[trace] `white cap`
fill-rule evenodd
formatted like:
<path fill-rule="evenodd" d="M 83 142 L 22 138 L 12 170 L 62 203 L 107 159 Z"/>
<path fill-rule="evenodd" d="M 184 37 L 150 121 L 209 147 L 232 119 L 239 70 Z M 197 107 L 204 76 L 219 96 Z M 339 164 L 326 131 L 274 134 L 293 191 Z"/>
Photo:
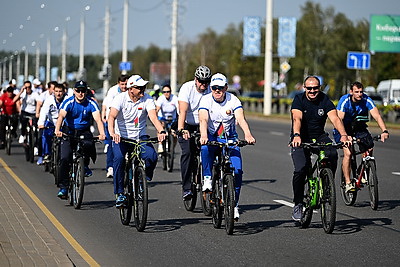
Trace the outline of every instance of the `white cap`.
<path fill-rule="evenodd" d="M 140 75 L 133 75 L 128 79 L 127 84 L 127 88 L 130 88 L 134 86 L 139 86 L 141 87 L 146 85 L 149 81 L 144 80 Z"/>
<path fill-rule="evenodd" d="M 35 78 L 32 83 L 35 85 L 41 85 L 41 81 L 40 83 L 39 79 Z"/>
<path fill-rule="evenodd" d="M 11 82 L 11 84 L 16 85 L 17 83 L 15 79 L 12 79 Z"/>
<path fill-rule="evenodd" d="M 227 80 L 226 76 L 220 73 L 215 73 L 211 78 L 210 86 L 223 86 L 227 85 Z"/>

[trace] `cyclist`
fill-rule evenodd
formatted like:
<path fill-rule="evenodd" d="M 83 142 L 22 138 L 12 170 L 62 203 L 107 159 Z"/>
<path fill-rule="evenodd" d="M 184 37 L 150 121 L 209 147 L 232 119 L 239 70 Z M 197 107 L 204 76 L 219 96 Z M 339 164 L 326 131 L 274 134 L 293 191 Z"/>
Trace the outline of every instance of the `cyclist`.
<path fill-rule="evenodd" d="M 60 106 L 65 97 L 66 93 L 65 87 L 61 84 L 56 83 L 54 88 L 54 92 L 52 96 L 48 97 L 44 102 L 42 107 L 40 111 L 40 115 L 38 121 L 38 129 L 44 129 L 42 136 L 42 151 L 42 155 L 45 160 L 49 156 L 51 152 L 52 140 L 54 132 L 54 128 L 56 124 L 58 118 Z M 46 130 L 45 127 L 49 127 Z"/>
<path fill-rule="evenodd" d="M 106 96 L 103 101 L 102 106 L 102 119 L 105 126 L 106 139 L 104 153 L 106 153 L 106 171 L 107 169 L 106 178 L 113 178 L 113 157 L 114 159 L 113 151 L 111 147 L 112 141 L 108 131 L 108 125 L 107 121 L 110 110 L 111 103 L 115 96 L 122 92 L 125 92 L 126 90 L 127 81 L 129 77 L 128 75 L 120 75 L 118 78 L 118 83 L 109 89 Z"/>
<path fill-rule="evenodd" d="M 56 123 L 55 130 L 56 136 L 61 137 L 64 133 L 78 137 L 83 135 L 86 140 L 83 140 L 83 147 L 85 162 L 85 176 L 91 176 L 92 172 L 88 166 L 91 157 L 93 162 L 95 162 L 97 156 L 94 142 L 91 139 L 93 135 L 90 130 L 91 117 L 96 121 L 99 134 L 99 140 L 104 140 L 105 138 L 104 126 L 101 119 L 99 107 L 96 102 L 86 96 L 88 88 L 87 83 L 81 80 L 75 83 L 74 90 L 74 96 L 66 99 L 61 104 L 59 110 L 59 115 Z M 68 176 L 69 175 L 70 163 L 72 159 L 72 147 L 76 147 L 76 141 L 67 139 L 60 142 L 60 155 L 59 184 L 60 189 L 57 196 L 64 199 L 67 197 L 67 190 L 69 181 Z M 62 129 L 61 128 L 64 121 Z"/>
<path fill-rule="evenodd" d="M 120 207 L 126 202 L 126 198 L 124 194 L 124 184 L 125 156 L 131 145 L 124 142 L 120 142 L 121 138 L 127 138 L 137 140 L 145 140 L 149 138 L 146 134 L 146 122 L 148 117 L 156 128 L 159 141 L 164 140 L 165 136 L 161 123 L 158 121 L 154 101 L 145 91 L 148 82 L 138 75 L 132 75 L 127 82 L 127 87 L 128 91 L 121 93 L 114 98 L 110 106 L 110 111 L 108 121 L 108 129 L 113 141 L 112 146 L 114 157 L 113 167 L 114 173 L 114 193 L 116 196 L 116 207 Z M 152 180 L 155 167 L 157 163 L 157 155 L 151 143 L 142 142 L 141 158 L 145 161 L 146 180 Z"/>
<path fill-rule="evenodd" d="M 15 100 L 14 89 L 13 87 L 8 87 L 5 93 L 0 96 L 1 119 L 0 120 L 0 149 L 4 149 L 5 145 L 5 139 L 6 125 L 10 125 L 13 126 L 13 136 L 16 136 L 16 131 L 18 123 L 18 119 L 17 115 L 20 108 L 20 101 Z"/>
<path fill-rule="evenodd" d="M 351 137 L 347 135 L 342 122 L 338 116 L 334 105 L 327 95 L 320 91 L 320 81 L 318 77 L 314 76 L 309 76 L 305 78 L 303 85 L 305 92 L 301 94 L 296 95 L 292 103 L 291 112 L 292 117 L 291 140 L 291 155 L 294 166 L 293 178 L 292 183 L 294 195 L 293 201 L 295 205 L 293 209 L 292 218 L 296 221 L 300 221 L 302 217 L 303 209 L 304 185 L 307 171 L 311 163 L 310 152 L 300 147 L 302 142 L 310 142 L 314 139 L 318 142 L 330 143 L 332 141 L 324 130 L 327 117 L 341 134 L 340 141 L 347 145 L 351 143 Z M 336 170 L 338 157 L 336 149 L 332 147 L 328 147 L 325 151 L 326 155 L 329 159 L 331 168 L 334 175 Z"/>
<path fill-rule="evenodd" d="M 172 119 L 171 125 L 171 129 L 176 130 L 177 124 L 177 116 L 178 100 L 177 96 L 176 96 L 172 94 L 170 85 L 167 84 L 162 87 L 162 95 L 157 99 L 155 103 L 156 105 L 156 109 L 158 116 L 158 117 L 164 128 L 164 124 L 165 124 L 167 119 L 170 118 Z M 158 149 L 158 153 L 162 153 L 163 152 L 163 148 L 161 144 L 159 144 Z M 174 144 L 176 144 L 176 140 L 174 140 Z"/>
<path fill-rule="evenodd" d="M 351 84 L 349 94 L 343 95 L 338 102 L 337 109 L 338 115 L 343 121 L 346 132 L 350 135 L 355 137 L 360 140 L 359 143 L 359 147 L 362 152 L 372 148 L 374 145 L 373 139 L 367 128 L 367 126 L 369 112 L 377 122 L 382 131 L 381 136 L 381 141 L 383 142 L 389 137 L 389 133 L 377 107 L 375 105 L 372 99 L 363 93 L 364 86 L 359 82 L 355 82 Z M 356 190 L 350 179 L 351 166 L 351 149 L 347 148 L 343 148 L 344 155 L 342 163 L 342 168 L 346 183 L 345 191 L 347 192 Z M 340 138 L 340 134 L 335 128 L 333 132 L 336 143 Z"/>
<path fill-rule="evenodd" d="M 178 99 L 178 108 L 179 112 L 178 123 L 178 132 L 179 134 L 178 141 L 181 147 L 181 173 L 182 183 L 183 199 L 188 200 L 192 198 L 193 194 L 191 191 L 191 177 L 192 167 L 194 164 L 196 145 L 194 138 L 189 138 L 191 133 L 199 130 L 198 110 L 200 101 L 204 96 L 210 93 L 209 85 L 211 78 L 211 71 L 207 66 L 201 65 L 196 69 L 193 81 L 189 81 L 183 84 L 179 92 Z"/>
<path fill-rule="evenodd" d="M 215 158 L 215 154 L 216 146 L 206 146 L 208 140 L 213 141 L 227 142 L 227 140 L 235 140 L 239 137 L 236 131 L 236 124 L 237 122 L 244 132 L 245 141 L 253 145 L 256 141 L 252 135 L 249 127 L 244 115 L 243 107 L 239 99 L 231 93 L 227 92 L 228 86 L 226 77 L 220 73 L 212 75 L 210 85 L 212 93 L 202 98 L 200 102 L 199 109 L 200 133 L 201 133 L 200 144 L 202 145 L 201 152 L 204 181 L 202 191 L 212 191 L 212 178 L 211 180 L 213 162 Z M 238 206 L 243 174 L 240 148 L 236 146 L 232 148 L 231 157 L 231 161 L 234 168 L 235 186 L 235 200 L 234 219 L 239 220 L 239 206 Z"/>

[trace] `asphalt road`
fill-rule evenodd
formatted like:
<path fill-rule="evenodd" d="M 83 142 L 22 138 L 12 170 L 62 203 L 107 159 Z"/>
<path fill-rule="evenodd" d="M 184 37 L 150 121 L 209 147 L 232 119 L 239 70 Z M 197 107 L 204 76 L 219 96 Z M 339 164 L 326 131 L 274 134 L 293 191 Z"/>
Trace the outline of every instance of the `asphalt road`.
<path fill-rule="evenodd" d="M 124 227 L 120 222 L 118 210 L 114 206 L 112 179 L 105 178 L 105 156 L 102 152 L 104 145 L 98 145 L 99 159 L 92 167 L 94 175 L 87 180 L 82 208 L 78 211 L 56 197 L 57 191 L 52 176 L 39 167 L 25 161 L 22 146 L 14 144 L 11 156 L 7 156 L 4 151 L 0 151 L 0 156 L 35 194 L 90 256 L 102 266 L 214 266 L 333 265 L 396 266 L 400 259 L 400 199 L 398 191 L 400 187 L 399 160 L 400 136 L 392 134 L 388 143 L 376 143 L 375 153 L 378 169 L 380 201 L 378 211 L 373 211 L 369 206 L 367 189 L 360 191 L 354 208 L 345 206 L 340 196 L 338 175 L 336 180 L 338 209 L 335 230 L 329 235 L 324 233 L 318 213 L 314 214 L 310 229 L 300 229 L 291 218 L 291 207 L 292 191 L 291 186 L 292 164 L 287 145 L 290 127 L 289 123 L 250 119 L 249 124 L 258 143 L 254 146 L 243 147 L 242 151 L 245 172 L 240 204 L 241 216 L 232 236 L 226 235 L 225 229 L 214 229 L 210 218 L 203 215 L 199 203 L 194 212 L 185 211 L 181 197 L 179 162 L 179 144 L 177 148 L 176 169 L 172 174 L 163 171 L 160 163 L 157 167 L 154 180 L 150 184 L 149 192 L 150 202 L 148 224 L 144 232 L 138 233 L 133 224 Z M 75 249 L 30 198 L 20 189 L 21 194 L 56 239 L 65 249 L 76 266 L 86 266 L 86 262 Z"/>

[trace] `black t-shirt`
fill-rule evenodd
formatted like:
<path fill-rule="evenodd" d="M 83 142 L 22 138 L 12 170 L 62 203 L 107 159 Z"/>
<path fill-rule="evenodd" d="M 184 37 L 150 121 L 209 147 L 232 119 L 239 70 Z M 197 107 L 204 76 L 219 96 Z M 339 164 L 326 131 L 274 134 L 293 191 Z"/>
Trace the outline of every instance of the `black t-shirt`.
<path fill-rule="evenodd" d="M 309 101 L 304 93 L 296 95 L 293 101 L 291 108 L 292 110 L 295 109 L 302 111 L 303 115 L 302 117 L 301 128 L 300 134 L 303 141 L 311 141 L 311 139 L 316 139 L 325 133 L 324 129 L 325 127 L 328 112 L 335 109 L 335 106 L 325 93 L 320 92 L 316 100 L 314 101 Z M 292 135 L 293 133 L 293 124 L 292 126 Z"/>

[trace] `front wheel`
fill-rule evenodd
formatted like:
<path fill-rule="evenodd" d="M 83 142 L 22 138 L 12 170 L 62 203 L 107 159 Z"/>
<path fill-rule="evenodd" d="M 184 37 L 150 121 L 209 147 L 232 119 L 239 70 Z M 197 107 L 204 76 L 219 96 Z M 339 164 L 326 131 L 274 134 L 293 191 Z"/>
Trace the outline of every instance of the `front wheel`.
<path fill-rule="evenodd" d="M 9 129 L 7 129 L 6 134 L 6 153 L 7 155 L 11 155 L 11 145 L 12 139 L 11 130 Z"/>
<path fill-rule="evenodd" d="M 83 157 L 79 157 L 77 162 L 75 163 L 76 165 L 76 170 L 75 175 L 73 181 L 73 186 L 72 190 L 73 194 L 73 204 L 75 209 L 79 209 L 81 206 L 83 199 L 84 190 L 85 176 L 84 163 L 84 159 Z"/>
<path fill-rule="evenodd" d="M 28 135 L 27 134 L 28 141 L 27 141 L 29 157 L 29 160 L 32 164 L 34 161 L 34 141 L 33 132 L 32 128 L 29 128 Z"/>
<path fill-rule="evenodd" d="M 173 171 L 174 159 L 175 155 L 174 154 L 174 136 L 170 133 L 169 132 L 168 139 L 167 157 L 167 168 L 168 172 L 172 172 Z"/>
<path fill-rule="evenodd" d="M 197 201 L 197 184 L 196 182 L 199 175 L 201 175 L 201 165 L 196 162 L 194 165 L 198 167 L 194 170 L 193 170 L 191 178 L 191 187 L 192 197 L 186 200 L 183 200 L 185 209 L 188 211 L 192 211 L 195 209 Z"/>
<path fill-rule="evenodd" d="M 301 221 L 300 222 L 302 228 L 308 228 L 311 222 L 313 213 L 313 209 L 311 206 L 311 200 L 313 197 L 312 195 L 313 193 L 311 189 L 310 182 L 307 181 L 305 185 L 305 190 L 304 205 L 304 209 Z"/>
<path fill-rule="evenodd" d="M 234 216 L 235 200 L 235 196 L 234 177 L 230 174 L 229 174 L 224 177 L 223 191 L 224 205 L 225 228 L 228 235 L 232 235 L 233 234 L 234 224 Z"/>
<path fill-rule="evenodd" d="M 379 197 L 378 192 L 378 179 L 376 171 L 376 165 L 375 161 L 371 160 L 366 163 L 366 166 L 364 172 L 364 178 L 368 181 L 368 185 L 370 198 L 370 204 L 372 209 L 375 210 L 378 208 Z"/>
<path fill-rule="evenodd" d="M 129 225 L 131 219 L 133 203 L 133 186 L 132 182 L 133 172 L 132 167 L 128 168 L 125 174 L 124 181 L 124 192 L 127 199 L 127 203 L 119 208 L 120 217 L 122 225 Z"/>
<path fill-rule="evenodd" d="M 357 190 L 346 192 L 346 184 L 344 175 L 342 170 L 341 175 L 341 179 L 340 192 L 345 205 L 350 206 L 354 205 L 355 202 L 357 197 Z"/>
<path fill-rule="evenodd" d="M 327 168 L 323 168 L 320 173 L 320 199 L 321 207 L 320 205 L 321 217 L 322 223 L 324 231 L 329 234 L 333 231 L 335 223 L 336 217 L 336 198 L 334 178 L 333 174 L 331 169 Z"/>
<path fill-rule="evenodd" d="M 139 232 L 144 231 L 146 225 L 148 212 L 148 190 L 146 176 L 144 168 L 140 166 L 135 168 L 134 179 L 134 195 L 133 199 L 134 207 L 134 214 L 135 226 Z"/>
<path fill-rule="evenodd" d="M 220 190 L 220 180 L 218 171 L 217 171 L 215 166 L 214 165 L 213 174 L 213 186 L 211 200 L 212 198 L 212 206 L 211 204 L 212 210 L 212 220 L 214 227 L 218 229 L 221 228 L 223 211 L 222 200 L 222 193 Z"/>

